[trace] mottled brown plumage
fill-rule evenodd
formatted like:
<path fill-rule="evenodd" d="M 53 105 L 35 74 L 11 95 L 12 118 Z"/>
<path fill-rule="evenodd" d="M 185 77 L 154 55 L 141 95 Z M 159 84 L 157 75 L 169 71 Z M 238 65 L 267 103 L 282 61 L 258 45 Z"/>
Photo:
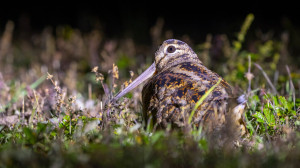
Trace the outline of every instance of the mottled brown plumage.
<path fill-rule="evenodd" d="M 185 43 L 179 40 L 170 39 L 163 42 L 162 44 L 155 54 L 155 63 L 139 77 L 133 83 L 134 86 L 129 86 L 131 88 L 116 96 L 117 99 L 122 96 L 146 79 L 149 78 L 149 79 L 143 88 L 142 95 L 143 110 L 146 122 L 151 118 L 155 124 L 164 128 L 170 123 L 174 127 L 182 127 L 188 124 L 188 118 L 197 101 L 221 78 L 219 75 L 205 67 L 191 48 Z M 228 99 L 232 97 L 232 93 L 231 88 L 227 82 L 222 79 L 221 83 L 215 88 L 197 109 L 192 120 L 192 124 L 197 126 L 201 125 L 206 129 L 210 130 L 224 125 L 228 111 Z M 234 117 L 235 123 L 239 123 L 240 118 Z"/>
<path fill-rule="evenodd" d="M 143 111 L 147 120 L 152 114 L 154 122 L 165 128 L 169 122 L 170 123 L 175 126 L 181 127 L 187 124 L 188 118 L 197 101 L 204 95 L 206 91 L 216 84 L 220 76 L 205 67 L 190 47 L 185 43 L 178 40 L 171 39 L 165 41 L 158 50 L 155 57 L 156 72 L 152 78 L 144 85 L 142 93 Z M 214 90 L 199 107 L 194 115 L 192 123 L 197 125 L 201 124 L 206 125 L 212 123 L 212 122 L 220 124 L 224 123 L 225 119 L 225 113 L 227 106 L 226 102 L 231 93 L 231 89 L 226 81 L 222 80 L 221 84 L 217 86 Z M 169 47 L 173 47 L 175 51 L 168 52 Z M 215 115 L 215 107 L 217 112 Z"/>

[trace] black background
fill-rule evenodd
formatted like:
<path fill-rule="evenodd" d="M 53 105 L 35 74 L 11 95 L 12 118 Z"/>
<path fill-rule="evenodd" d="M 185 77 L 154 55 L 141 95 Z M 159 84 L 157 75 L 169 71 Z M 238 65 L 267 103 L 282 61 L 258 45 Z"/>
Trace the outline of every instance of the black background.
<path fill-rule="evenodd" d="M 234 33 L 238 32 L 247 14 L 252 13 L 256 16 L 251 28 L 253 30 L 258 30 L 267 31 L 272 30 L 280 32 L 286 28 L 287 23 L 291 23 L 295 28 L 299 28 L 298 10 L 298 5 L 290 3 L 286 1 L 265 3 L 259 2 L 256 3 L 247 1 L 242 1 L 234 3 L 212 1 L 204 3 L 200 1 L 170 1 L 166 2 L 158 1 L 140 1 L 136 2 L 112 1 L 103 1 L 79 3 L 69 2 L 70 3 L 52 2 L 44 2 L 28 4 L 17 4 L 1 5 L 0 10 L 0 30 L 2 31 L 7 21 L 12 19 L 16 26 L 16 31 L 24 30 L 30 32 L 35 32 L 40 31 L 47 26 L 55 27 L 59 25 L 69 25 L 86 33 L 98 25 L 104 30 L 106 36 L 117 38 L 128 36 L 132 37 L 143 42 L 147 42 L 150 38 L 149 31 L 159 17 L 164 18 L 165 22 L 164 28 L 173 30 L 175 37 L 186 34 L 192 37 L 196 41 L 203 41 L 206 34 L 210 33 L 215 34 L 225 33 L 234 35 Z"/>

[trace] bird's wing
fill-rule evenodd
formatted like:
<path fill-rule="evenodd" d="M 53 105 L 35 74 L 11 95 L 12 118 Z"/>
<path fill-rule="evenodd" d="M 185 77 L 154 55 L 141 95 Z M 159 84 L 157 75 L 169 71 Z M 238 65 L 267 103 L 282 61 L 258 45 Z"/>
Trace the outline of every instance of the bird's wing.
<path fill-rule="evenodd" d="M 151 114 L 156 116 L 158 122 L 166 123 L 171 121 L 176 124 L 180 126 L 186 123 L 186 119 L 190 114 L 196 103 L 206 92 L 208 90 L 216 83 L 219 78 L 216 74 L 206 69 L 201 72 L 201 68 L 199 65 L 191 63 L 187 63 L 185 64 L 181 64 L 173 67 L 156 75 L 151 79 L 146 84 L 143 89 L 143 111 L 146 116 Z M 200 122 L 205 115 L 211 113 L 214 109 L 213 104 L 219 103 L 223 101 L 227 96 L 226 90 L 224 89 L 223 85 L 230 86 L 224 81 L 221 85 L 216 88 L 199 107 L 195 116 L 196 120 Z"/>

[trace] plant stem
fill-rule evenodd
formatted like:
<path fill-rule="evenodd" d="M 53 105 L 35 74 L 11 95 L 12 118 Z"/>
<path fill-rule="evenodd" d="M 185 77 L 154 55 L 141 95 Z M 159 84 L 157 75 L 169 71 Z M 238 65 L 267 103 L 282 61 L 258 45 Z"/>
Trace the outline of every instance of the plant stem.
<path fill-rule="evenodd" d="M 197 109 L 203 102 L 214 89 L 219 85 L 222 80 L 222 78 L 219 78 L 218 82 L 214 85 L 207 91 L 206 92 L 197 102 L 194 107 L 194 108 L 191 113 L 189 117 L 188 124 L 190 124 L 194 115 L 194 114 Z"/>

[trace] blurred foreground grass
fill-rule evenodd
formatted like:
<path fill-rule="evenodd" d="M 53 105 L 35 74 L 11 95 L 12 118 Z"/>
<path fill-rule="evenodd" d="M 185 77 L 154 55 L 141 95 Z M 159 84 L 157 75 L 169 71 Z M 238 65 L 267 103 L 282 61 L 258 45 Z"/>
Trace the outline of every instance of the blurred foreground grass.
<path fill-rule="evenodd" d="M 291 38 L 300 38 L 292 36 L 293 31 L 286 30 L 277 36 L 257 31 L 256 35 L 247 40 L 247 33 L 255 16 L 249 13 L 235 39 L 228 39 L 226 35 L 208 35 L 202 44 L 194 44 L 189 36 L 177 37 L 190 44 L 204 64 L 224 77 L 236 90 L 237 94 L 245 94 L 248 100 L 245 118 L 249 134 L 235 141 L 225 136 L 228 132 L 221 132 L 216 135 L 205 135 L 201 130 L 193 129 L 189 132 L 177 130 L 152 130 L 143 123 L 140 98 L 142 85 L 115 105 L 109 104 L 110 98 L 152 63 L 155 50 L 162 41 L 173 36 L 172 30 L 163 31 L 163 20 L 159 19 L 150 32 L 152 44 L 144 45 L 135 43 L 133 38 L 107 39 L 104 32 L 97 28 L 88 33 L 83 33 L 76 29 L 66 26 L 45 29 L 40 33 L 24 37 L 14 37 L 14 23 L 8 22 L 1 35 L 0 50 L 0 167 L 26 166 L 31 167 L 169 167 L 198 167 L 202 166 L 213 167 L 294 167 L 300 163 L 300 74 L 292 42 Z"/>

